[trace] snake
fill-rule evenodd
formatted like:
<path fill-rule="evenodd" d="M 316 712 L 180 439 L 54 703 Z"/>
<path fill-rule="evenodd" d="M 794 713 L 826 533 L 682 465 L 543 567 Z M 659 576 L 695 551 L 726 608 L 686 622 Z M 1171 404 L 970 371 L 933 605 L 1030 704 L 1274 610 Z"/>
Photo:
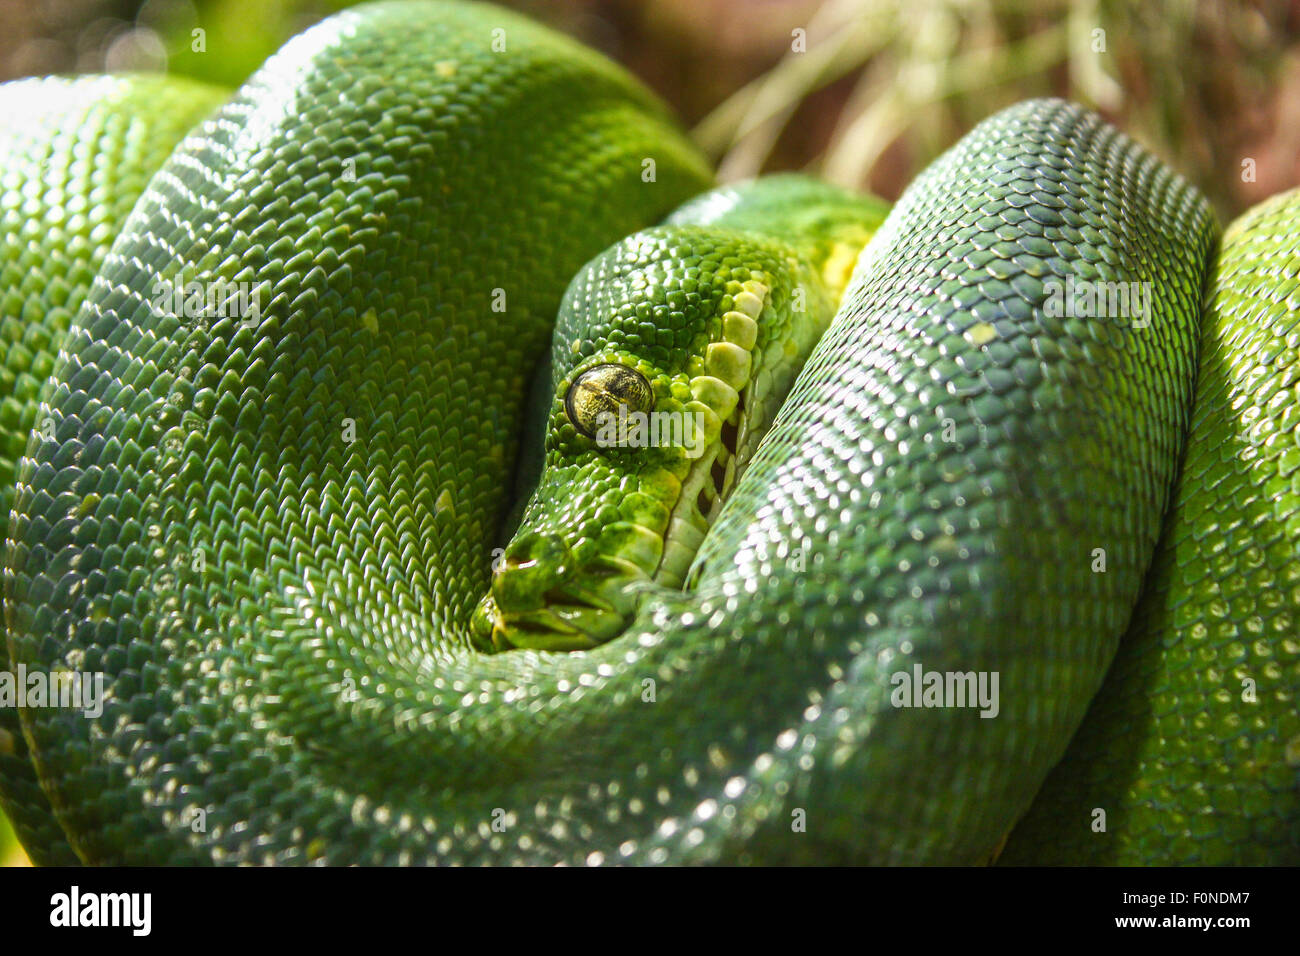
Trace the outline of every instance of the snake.
<path fill-rule="evenodd" d="M 604 55 L 493 5 L 416 0 L 351 7 L 295 36 L 235 92 L 165 75 L 46 77 L 0 85 L 0 300 L 5 344 L 0 469 L 8 512 L 0 675 L 73 673 L 103 684 L 94 708 L 0 699 L 0 805 L 37 864 L 1293 864 L 1300 861 L 1300 192 L 1267 199 L 1223 230 L 1196 186 L 1091 110 L 1059 99 L 1028 100 L 988 116 L 921 172 L 894 204 L 791 172 L 722 185 L 663 103 Z"/>

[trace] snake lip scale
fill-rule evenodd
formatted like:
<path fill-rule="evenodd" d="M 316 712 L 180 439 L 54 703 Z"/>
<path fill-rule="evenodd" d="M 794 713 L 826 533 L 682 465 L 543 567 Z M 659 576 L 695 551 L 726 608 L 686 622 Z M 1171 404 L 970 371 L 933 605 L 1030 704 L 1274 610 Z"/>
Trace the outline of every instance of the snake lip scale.
<path fill-rule="evenodd" d="M 101 709 L 0 706 L 0 801 L 33 861 L 45 864 L 1294 864 L 1300 861 L 1300 413 L 1298 192 L 1274 196 L 1221 230 L 1203 194 L 1157 157 L 1085 107 L 1052 98 L 1019 103 L 984 119 L 919 174 L 894 205 L 797 174 L 722 185 L 658 99 L 607 59 L 516 14 L 484 4 L 415 0 L 351 7 L 293 38 L 236 92 L 166 76 L 38 78 L 0 86 L 1 505 L 9 514 L 0 669 L 102 677 Z M 246 289 L 257 315 L 197 315 L 155 289 Z M 1140 306 L 1100 292 L 1141 288 Z"/>

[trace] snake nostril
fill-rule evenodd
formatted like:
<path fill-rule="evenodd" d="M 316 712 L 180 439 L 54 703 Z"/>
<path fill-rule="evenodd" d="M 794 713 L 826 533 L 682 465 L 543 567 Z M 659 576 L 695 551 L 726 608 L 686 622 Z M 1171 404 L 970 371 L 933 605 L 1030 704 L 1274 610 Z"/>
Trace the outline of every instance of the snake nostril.
<path fill-rule="evenodd" d="M 516 538 L 508 545 L 504 557 L 504 565 L 508 567 L 524 568 L 533 566 L 559 568 L 568 563 L 569 550 L 563 541 L 557 536 L 535 532 L 528 532 Z"/>
<path fill-rule="evenodd" d="M 499 607 L 514 610 L 524 610 L 540 607 L 544 602 L 545 593 L 568 574 L 571 563 L 571 554 L 566 544 L 557 536 L 528 531 L 514 539 L 507 547 L 501 564 L 493 575 L 492 592 Z"/>

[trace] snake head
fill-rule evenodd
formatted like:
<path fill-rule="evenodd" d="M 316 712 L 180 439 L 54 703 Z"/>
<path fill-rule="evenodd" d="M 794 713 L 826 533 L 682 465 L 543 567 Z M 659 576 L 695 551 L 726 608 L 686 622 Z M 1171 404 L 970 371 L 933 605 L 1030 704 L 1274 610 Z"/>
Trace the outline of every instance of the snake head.
<path fill-rule="evenodd" d="M 546 441 L 545 467 L 516 534 L 495 563 L 490 589 L 473 618 L 472 629 L 478 647 L 491 650 L 521 647 L 556 650 L 588 648 L 607 641 L 625 629 L 635 609 L 638 592 L 651 584 L 680 589 L 710 522 L 736 480 L 741 459 L 754 448 L 755 406 L 769 418 L 776 406 L 765 399 L 773 375 L 761 353 L 769 331 L 783 331 L 771 305 L 790 301 L 785 256 L 761 242 L 729 230 L 674 226 L 647 230 L 624 240 L 590 262 L 571 283 L 560 312 L 553 348 L 554 387 Z M 775 350 L 783 357 L 792 350 L 778 336 Z"/>
<path fill-rule="evenodd" d="M 717 190 L 680 209 L 668 224 L 634 234 L 590 261 L 570 283 L 557 320 L 551 358 L 554 386 L 542 475 L 515 535 L 495 564 L 490 587 L 471 620 L 472 639 L 484 651 L 520 647 L 566 651 L 593 647 L 623 633 L 635 612 L 639 595 L 658 587 L 680 589 L 688 583 L 700 548 L 817 340 L 828 327 L 857 255 L 883 211 L 803 179 L 773 185 Z M 804 246 L 791 245 L 791 234 L 805 236 Z"/>
<path fill-rule="evenodd" d="M 721 412 L 729 409 L 697 399 L 683 376 L 656 369 L 630 355 L 604 352 L 573 370 L 557 391 L 545 467 L 516 534 L 495 561 L 490 590 L 475 616 L 474 631 L 485 650 L 517 647 L 552 650 L 586 649 L 615 637 L 625 626 L 634 607 L 636 586 L 656 582 L 677 585 L 708 527 L 706 514 L 722 491 L 711 479 L 714 463 L 727 461 Z M 686 489 L 695 497 L 683 507 Z M 718 464 L 719 481 L 726 467 Z"/>

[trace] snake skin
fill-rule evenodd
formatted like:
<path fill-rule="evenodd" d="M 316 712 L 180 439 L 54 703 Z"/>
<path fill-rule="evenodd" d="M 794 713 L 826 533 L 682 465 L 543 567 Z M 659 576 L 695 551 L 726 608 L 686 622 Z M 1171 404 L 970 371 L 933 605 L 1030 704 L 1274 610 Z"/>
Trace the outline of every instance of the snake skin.
<path fill-rule="evenodd" d="M 1300 277 L 1300 191 L 1262 202 L 1228 227 L 1211 281 L 1202 327 L 1200 370 L 1188 448 L 1160 547 L 1141 600 L 1114 664 L 1069 751 L 1008 846 L 1002 861 L 1133 865 L 1151 862 L 1204 865 L 1300 863 L 1300 549 L 1300 392 L 1300 309 L 1296 284 Z M 1105 830 L 1096 829 L 1098 808 L 1105 811 Z"/>
<path fill-rule="evenodd" d="M 59 346 L 115 238 L 148 182 L 184 134 L 228 96 L 228 91 L 186 80 L 140 76 L 32 79 L 0 85 L 0 337 L 5 353 L 0 369 L 0 506 L 6 528 L 14 495 L 15 469 L 35 425 L 40 388 L 53 372 Z M 76 862 L 35 776 L 15 708 L 0 707 L 0 805 L 11 818 L 20 839 L 36 862 L 55 864 Z M 0 671 L 9 669 L 7 642 L 0 640 Z"/>
<path fill-rule="evenodd" d="M 818 345 L 751 467 L 700 552 L 700 616 L 714 612 L 714 591 L 746 594 L 745 612 L 732 640 L 751 658 L 770 643 L 787 674 L 804 665 L 824 679 L 799 688 L 804 712 L 778 737 L 776 781 L 790 788 L 782 807 L 809 807 L 808 840 L 782 840 L 790 859 L 901 863 L 974 862 L 987 858 L 1059 758 L 1114 652 L 1153 549 L 1187 419 L 1199 292 L 1215 227 L 1203 197 L 1132 142 L 1079 107 L 1035 100 L 982 122 L 910 187 L 864 254 L 838 320 Z M 1000 673 L 1001 713 L 988 721 L 969 710 L 892 707 L 890 676 L 918 664 L 927 670 Z M 1069 277 L 1156 282 L 1154 313 L 1140 331 L 1121 318 L 1052 319 L 1045 308 L 1049 282 Z M 1105 575 L 1091 571 L 1093 548 L 1106 548 L 1111 566 Z M 782 574 L 797 549 L 808 570 Z"/>

